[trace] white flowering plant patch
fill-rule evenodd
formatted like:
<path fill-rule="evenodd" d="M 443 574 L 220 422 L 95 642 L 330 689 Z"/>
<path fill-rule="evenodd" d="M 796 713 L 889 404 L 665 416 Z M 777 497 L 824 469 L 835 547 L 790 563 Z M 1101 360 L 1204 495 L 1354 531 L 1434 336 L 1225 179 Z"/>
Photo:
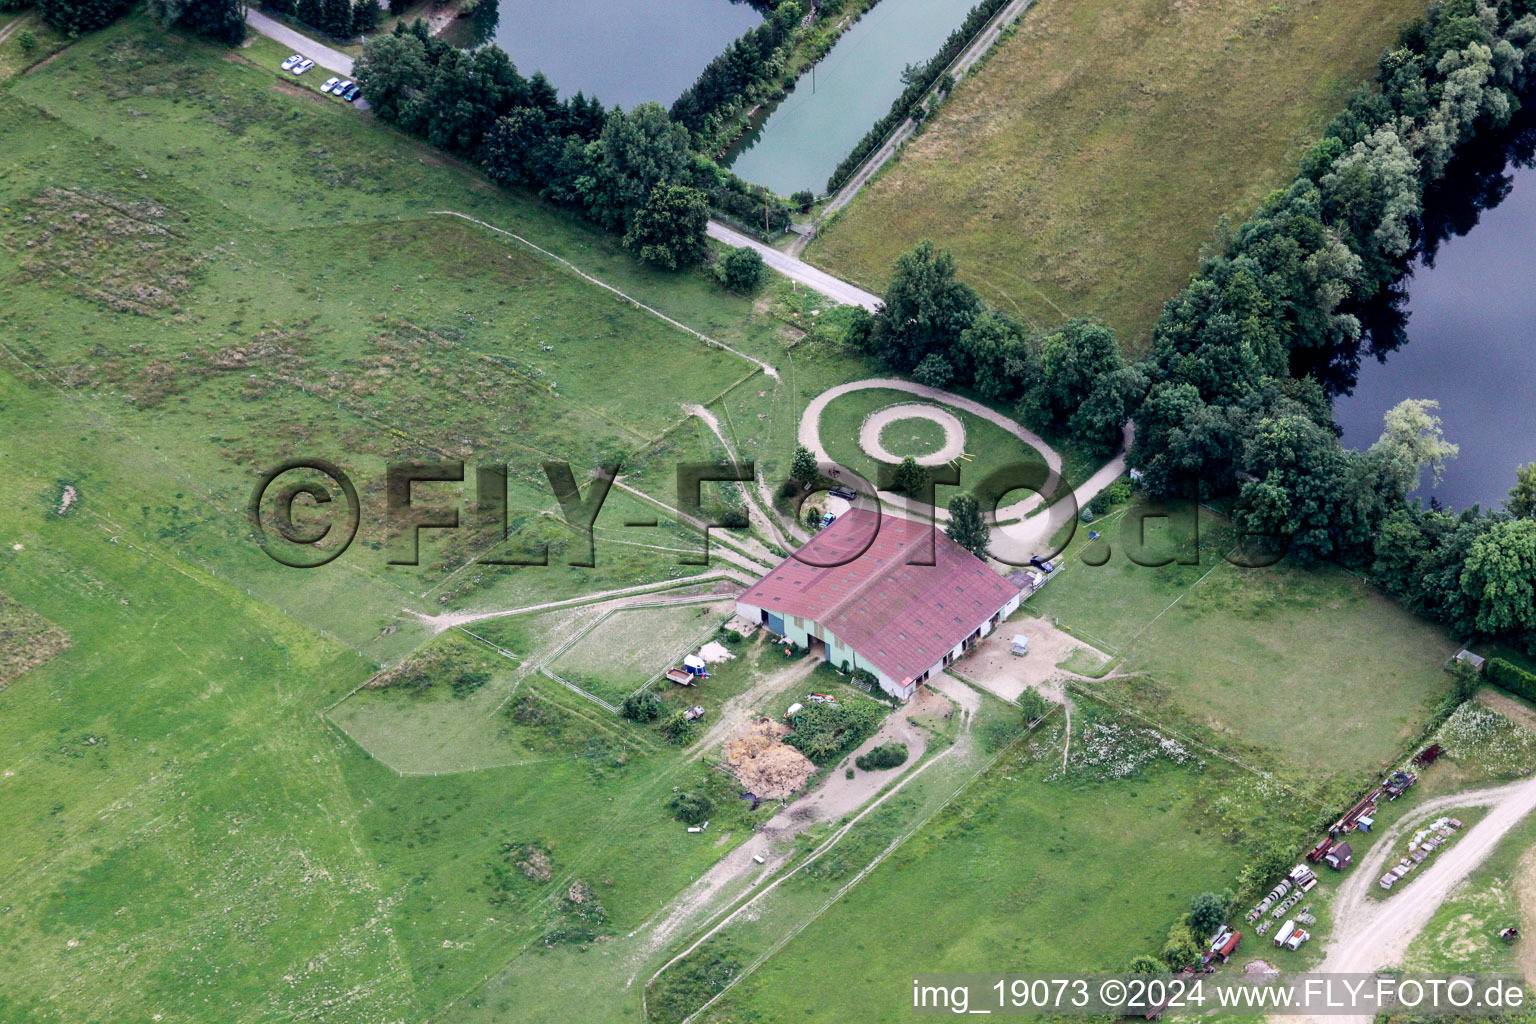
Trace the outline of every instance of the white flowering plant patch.
<path fill-rule="evenodd" d="M 1536 769 L 1536 734 L 1483 704 L 1476 701 L 1468 701 L 1460 706 L 1434 734 L 1433 741 L 1441 746 L 1444 754 L 1468 767 L 1478 768 L 1495 776 L 1523 776 Z"/>
<path fill-rule="evenodd" d="M 1159 759 L 1166 759 L 1180 765 L 1192 763 L 1203 769 L 1205 763 L 1195 756 L 1184 744 L 1151 728 L 1126 725 L 1118 722 L 1093 720 L 1087 723 L 1073 740 L 1065 768 L 1053 774 L 1048 782 L 1069 775 L 1094 779 L 1118 779 L 1132 776 Z"/>

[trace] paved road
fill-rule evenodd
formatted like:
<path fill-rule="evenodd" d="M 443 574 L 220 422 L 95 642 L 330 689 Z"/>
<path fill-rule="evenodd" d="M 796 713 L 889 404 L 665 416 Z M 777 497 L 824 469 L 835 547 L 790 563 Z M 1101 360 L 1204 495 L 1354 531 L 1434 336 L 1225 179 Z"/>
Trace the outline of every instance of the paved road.
<path fill-rule="evenodd" d="M 298 53 L 315 61 L 321 67 L 350 77 L 353 72 L 353 59 L 345 54 L 322 44 L 303 34 L 253 9 L 247 9 L 246 22 L 253 30 L 278 42 Z"/>
<path fill-rule="evenodd" d="M 768 267 L 815 291 L 843 304 L 861 306 L 873 312 L 881 306 L 881 299 L 876 295 L 835 277 L 796 258 L 762 243 L 736 230 L 716 221 L 710 221 L 708 228 L 709 237 L 733 246 L 751 248 L 760 253 Z"/>

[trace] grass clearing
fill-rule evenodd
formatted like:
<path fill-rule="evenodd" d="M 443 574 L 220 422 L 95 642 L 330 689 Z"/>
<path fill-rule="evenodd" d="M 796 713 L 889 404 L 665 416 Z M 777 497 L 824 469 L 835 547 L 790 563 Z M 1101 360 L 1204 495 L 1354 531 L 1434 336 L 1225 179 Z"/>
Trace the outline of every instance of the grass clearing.
<path fill-rule="evenodd" d="M 1221 557 L 1233 548 L 1229 522 L 1201 509 L 1198 562 L 1194 539 L 1177 518 L 1144 519 L 1138 507 L 1092 524 L 1102 535 L 1092 542 L 1081 525 L 1063 557 L 1063 573 L 1030 599 L 1026 607 L 1118 656 L 1114 671 L 1147 673 L 1162 699 L 1211 732 L 1216 746 L 1261 750 L 1293 769 L 1329 765 L 1323 775 L 1382 769 L 1418 734 L 1432 704 L 1451 687 L 1443 663 L 1456 648 L 1440 626 L 1418 619 L 1350 573 L 1330 566 L 1299 569 L 1287 564 L 1245 570 Z M 1143 563 L 1175 559 L 1162 568 L 1139 565 L 1129 556 L 1133 550 Z M 1130 547 L 1145 524 L 1146 546 Z M 1391 636 L 1390 645 L 1370 640 Z"/>
<path fill-rule="evenodd" d="M 548 670 L 563 679 L 616 705 L 626 696 L 653 681 L 654 677 L 705 642 L 733 611 L 734 603 L 728 601 L 694 605 L 665 605 L 616 609 L 602 618 L 546 663 Z"/>
<path fill-rule="evenodd" d="M 143 529 L 173 539 L 178 552 L 346 639 L 382 662 L 422 639 L 400 612 L 402 605 L 510 607 L 618 586 L 663 582 L 697 571 L 678 564 L 676 529 L 625 530 L 625 498 L 611 498 L 603 527 L 609 546 L 595 571 L 562 565 L 572 536 L 546 515 L 556 508 L 540 463 L 568 459 L 580 479 L 599 461 L 639 459 L 683 419 L 682 402 L 710 403 L 761 372 L 753 363 L 699 340 L 605 292 L 519 242 L 432 210 L 454 208 L 521 233 L 664 311 L 736 347 L 782 357 L 777 323 L 695 275 L 667 275 L 641 269 L 610 240 L 523 196 L 493 190 L 480 178 L 340 104 L 320 104 L 278 89 L 280 51 L 262 39 L 234 53 L 159 31 L 138 16 L 78 42 L 49 64 L 13 81 L 0 123 L 0 145 L 18 161 L 0 189 L 0 242 L 14 258 L 1 273 L 10 302 L 0 316 L 9 354 L 51 385 L 58 400 L 80 407 L 80 418 L 121 439 L 136 460 L 162 460 L 185 475 L 169 493 L 129 507 Z M 457 458 L 509 465 L 511 526 L 552 543 L 551 567 L 519 570 L 476 562 L 484 541 L 425 534 L 423 569 L 390 568 L 382 514 L 386 461 Z M 297 578 L 251 546 L 240 512 L 259 469 L 289 456 L 318 454 L 337 462 L 357 480 L 364 505 L 364 536 L 333 570 Z M 614 348 L 648 371 L 643 375 L 611 373 Z M 346 601 L 335 600 L 343 576 L 352 588 Z"/>
<path fill-rule="evenodd" d="M 1159 0 L 1039 0 L 976 74 L 966 79 L 904 151 L 808 249 L 812 262 L 878 292 L 898 254 L 924 237 L 955 250 L 962 276 L 996 305 L 1042 327 L 1072 316 L 1095 316 L 1116 330 L 1128 352 L 1141 350 L 1160 307 L 1184 284 L 1220 216 L 1242 221 L 1268 192 L 1289 182 L 1301 156 L 1357 84 L 1368 79 L 1382 50 L 1424 7 L 1422 0 L 1375 0 L 1342 6 L 1319 0 L 1205 0 L 1170 4 Z"/>

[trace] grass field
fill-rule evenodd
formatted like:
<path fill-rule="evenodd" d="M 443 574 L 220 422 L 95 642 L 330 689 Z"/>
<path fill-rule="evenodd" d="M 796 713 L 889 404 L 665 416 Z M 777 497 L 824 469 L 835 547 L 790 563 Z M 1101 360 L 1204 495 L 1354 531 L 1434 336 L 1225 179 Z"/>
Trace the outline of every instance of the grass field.
<path fill-rule="evenodd" d="M 1440 627 L 1415 617 L 1348 572 L 1327 566 L 1301 570 L 1284 563 L 1268 568 L 1240 569 L 1220 557 L 1232 547 L 1228 523 L 1202 510 L 1200 563 L 1149 568 L 1132 562 L 1125 547 L 1126 533 L 1135 533 L 1135 510 L 1109 523 L 1100 523 L 1101 540 L 1089 543 L 1082 527 L 1065 555 L 1065 570 L 1028 602 L 1028 609 L 1049 617 L 1119 657 L 1114 671 L 1148 673 L 1166 701 L 1211 731 L 1221 745 L 1264 750 L 1288 768 L 1311 768 L 1318 777 L 1382 767 L 1418 734 L 1433 702 L 1451 687 L 1442 665 L 1457 647 Z M 1177 540 L 1172 520 L 1149 520 L 1149 542 L 1140 559 L 1149 563 L 1181 552 L 1193 561 L 1193 543 Z M 1391 644 L 1371 643 L 1368 638 L 1392 636 Z"/>
<path fill-rule="evenodd" d="M 139 13 L 9 82 L 0 116 L 0 438 L 1 628 L 49 638 L 48 655 L 0 691 L 0 793 L 6 826 L 0 857 L 0 1020 L 442 1020 L 640 1020 L 643 982 L 670 950 L 645 946 L 645 925 L 759 824 L 712 758 L 603 711 L 534 669 L 602 613 L 591 606 L 502 614 L 611 587 L 669 582 L 701 570 L 676 564 L 684 531 L 619 525 L 649 504 L 616 491 L 605 508 L 596 569 L 559 565 L 573 538 L 554 522 L 542 461 L 631 458 L 635 486 L 672 501 L 676 459 L 720 459 L 720 441 L 682 406 L 707 406 L 739 455 L 781 471 L 807 399 L 870 368 L 812 331 L 805 297 L 772 285 L 756 301 L 721 294 L 703 275 L 665 276 L 634 264 L 615 243 L 273 73 L 285 51 L 260 38 L 235 54 L 152 29 Z M 1114 965 L 1155 943 L 1189 895 L 1232 876 L 1261 794 L 1256 784 L 1209 792 L 1228 766 L 1139 761 L 1129 778 L 1104 777 L 1122 751 L 1088 729 L 1113 715 L 1079 713 L 1072 759 L 1048 738 L 1017 745 L 1017 709 L 978 695 L 972 714 L 933 719 L 923 774 L 783 890 L 740 938 L 761 952 L 810 922 L 739 994 L 752 1013 L 863 1020 L 907 969 L 914 935 L 945 965 L 1064 963 L 1071 919 L 1093 926 L 1080 962 Z M 381 467 L 400 457 L 509 463 L 513 526 L 552 542 L 552 566 L 511 571 L 480 564 L 469 541 L 426 537 L 421 569 L 388 567 Z M 255 548 L 243 509 L 258 471 L 294 453 L 334 458 L 359 480 L 366 524 L 354 551 L 321 571 L 281 568 Z M 1065 621 L 1113 636 L 1126 664 L 1179 648 L 1219 649 L 1220 602 L 1201 603 L 1200 567 L 1182 567 L 1115 606 L 1114 589 L 1083 590 L 1095 571 L 1074 563 L 1041 595 Z M 691 608 L 619 614 L 564 653 L 596 678 L 641 682 L 710 624 Z M 782 651 L 752 640 L 697 688 L 662 693 L 668 711 L 697 702 L 711 724 L 749 692 L 744 714 L 782 705 Z M 716 339 L 781 368 L 781 379 L 595 287 L 533 248 L 433 210 L 458 209 L 516 232 Z M 1310 642 L 1293 620 L 1311 605 L 1392 634 L 1400 624 L 1325 593 L 1298 591 L 1250 611 L 1298 646 Z M 1314 679 L 1284 660 L 1286 685 L 1308 694 L 1370 670 L 1364 641 Z M 667 805 L 679 789 L 714 798 L 710 832 L 690 836 Z M 414 614 L 466 607 L 498 615 L 434 637 Z M 839 890 L 886 850 L 895 854 L 838 904 Z M 1182 682 L 1224 698 L 1227 674 Z M 830 821 L 798 844 L 800 854 L 844 824 Z M 450 487 L 425 485 L 427 501 L 453 502 Z M 1196 616 L 1166 610 L 1181 593 Z M 939 884 L 963 898 L 924 900 Z M 366 688 L 393 669 L 399 685 Z"/>
<path fill-rule="evenodd" d="M 898 1021 L 910 1017 L 911 973 L 977 970 L 979 964 L 1007 964 L 1010 971 L 1121 969 L 1134 954 L 1161 948 L 1167 929 L 1197 890 L 1229 881 L 1239 847 L 1215 837 L 1202 820 L 1202 793 L 1220 786 L 1220 769 L 1156 759 L 1131 776 L 1114 780 L 1080 767 L 1062 775 L 1060 717 L 1029 742 L 1012 748 L 965 793 L 837 903 L 815 920 L 700 1019 L 718 1022 L 739 1020 Z M 1074 746 L 1082 743 L 1081 726 L 1075 726 Z"/>
<path fill-rule="evenodd" d="M 1073 316 L 1094 316 L 1116 329 L 1128 351 L 1142 348 L 1158 309 L 1184 283 L 1220 217 L 1246 218 L 1265 194 L 1291 179 L 1301 154 L 1342 105 L 1349 90 L 1372 75 L 1377 58 L 1401 26 L 1424 11 L 1423 0 L 1375 0 L 1349 5 L 1316 0 L 1130 0 L 1039 0 L 975 75 L 962 82 L 921 134 L 810 247 L 807 258 L 828 270 L 879 291 L 897 255 L 925 237 L 956 251 L 962 277 L 997 305 L 1040 327 Z"/>
<path fill-rule="evenodd" d="M 697 649 L 730 615 L 735 605 L 728 601 L 709 604 L 625 608 L 610 613 L 547 664 L 549 670 L 565 680 L 615 704 L 650 681 L 656 674 L 679 663 L 683 655 Z M 672 684 L 661 684 L 663 690 Z"/>
<path fill-rule="evenodd" d="M 13 258 L 3 272 L 10 302 L 0 316 L 10 355 L 134 455 L 174 464 L 186 481 L 132 515 L 187 556 L 384 658 L 421 638 L 406 627 L 375 642 L 408 602 L 513 604 L 683 576 L 674 529 L 623 530 L 631 497 L 610 497 L 602 526 L 611 544 L 595 571 L 561 565 L 570 535 L 541 515 L 555 508 L 540 462 L 569 459 L 580 478 L 599 459 L 642 458 L 684 419 L 683 401 L 709 404 L 761 372 L 753 362 L 700 340 L 586 282 L 530 246 L 434 210 L 453 209 L 508 227 L 732 346 L 780 360 L 785 354 L 781 323 L 694 275 L 662 275 L 638 266 L 613 242 L 524 197 L 498 192 L 455 164 L 339 105 L 315 101 L 273 70 L 285 52 L 260 39 L 234 54 L 160 34 L 134 20 L 76 44 L 44 67 L 12 81 L 0 136 L 18 162 L 0 187 L 0 240 Z M 519 571 L 469 563 L 481 546 L 426 533 L 422 570 L 389 567 L 382 522 L 382 468 L 390 458 L 447 458 L 508 464 L 512 523 L 556 542 L 552 567 Z M 332 572 L 296 574 L 271 564 L 248 542 L 239 511 L 260 468 L 294 454 L 327 456 L 356 476 L 365 508 L 363 539 Z M 616 345 L 646 374 L 612 374 L 608 355 Z M 342 576 L 357 590 L 345 603 L 333 599 Z"/>

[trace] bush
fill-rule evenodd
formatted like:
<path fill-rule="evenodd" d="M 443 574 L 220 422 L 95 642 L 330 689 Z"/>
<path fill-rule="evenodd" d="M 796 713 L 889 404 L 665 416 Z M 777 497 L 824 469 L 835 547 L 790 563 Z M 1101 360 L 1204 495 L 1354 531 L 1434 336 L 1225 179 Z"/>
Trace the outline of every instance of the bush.
<path fill-rule="evenodd" d="M 811 704 L 802 711 L 794 731 L 786 739 L 787 743 L 797 748 L 816 764 L 823 765 L 833 762 L 861 743 L 877 729 L 886 710 L 874 700 L 849 695 L 836 704 Z"/>
<path fill-rule="evenodd" d="M 1187 923 L 1180 921 L 1171 928 L 1160 958 L 1165 962 L 1170 970 L 1178 970 L 1185 966 L 1198 963 L 1203 952 L 1203 946 Z"/>
<path fill-rule="evenodd" d="M 790 197 L 790 201 L 792 205 L 798 208 L 803 212 L 808 211 L 811 206 L 815 204 L 815 195 L 812 191 L 807 189 L 794 192 Z"/>
<path fill-rule="evenodd" d="M 40 0 L 40 10 L 43 22 L 59 33 L 72 37 L 104 27 L 116 20 L 127 10 L 128 4 L 122 0 Z"/>
<path fill-rule="evenodd" d="M 624 700 L 621 709 L 623 717 L 638 722 L 652 722 L 660 716 L 662 709 L 662 702 L 656 695 L 648 691 L 629 694 Z"/>
<path fill-rule="evenodd" d="M 761 255 L 750 247 L 743 246 L 731 249 L 716 260 L 713 266 L 713 272 L 718 282 L 728 289 L 740 293 L 748 293 L 756 289 L 761 281 L 764 271 L 764 262 Z"/>
<path fill-rule="evenodd" d="M 676 818 L 689 825 L 699 825 L 706 821 L 713 808 L 713 803 L 707 795 L 685 792 L 679 792 L 673 796 L 669 803 L 669 808 L 673 811 Z"/>
<path fill-rule="evenodd" d="M 1167 967 L 1159 958 L 1146 954 L 1133 957 L 1130 961 L 1127 968 L 1127 973 L 1135 975 L 1156 974 L 1167 973 Z"/>
<path fill-rule="evenodd" d="M 18 45 L 24 54 L 29 55 L 33 53 L 38 45 L 38 41 L 36 36 L 30 29 L 22 29 L 17 36 L 17 41 Z"/>
<path fill-rule="evenodd" d="M 670 742 L 676 745 L 683 745 L 692 739 L 697 729 L 696 723 L 688 720 L 684 712 L 680 710 L 670 715 L 660 723 L 659 729 L 663 736 Z"/>
<path fill-rule="evenodd" d="M 451 681 L 451 691 L 453 696 L 459 698 L 466 698 L 490 680 L 490 673 L 486 671 L 479 671 L 466 669 L 455 674 Z"/>
<path fill-rule="evenodd" d="M 897 767 L 905 763 L 908 758 L 908 747 L 903 743 L 888 743 L 876 747 L 857 758 L 855 763 L 860 770 L 869 771 L 885 770 Z"/>
<path fill-rule="evenodd" d="M 1030 725 L 1046 716 L 1051 710 L 1053 705 L 1035 689 L 1026 688 L 1019 696 L 1018 703 L 1023 714 L 1023 719 L 1026 725 Z"/>
<path fill-rule="evenodd" d="M 1196 896 L 1192 901 L 1189 916 L 1189 925 L 1200 936 L 1212 935 L 1224 922 L 1231 910 L 1232 902 L 1232 895 L 1207 891 Z"/>
<path fill-rule="evenodd" d="M 917 365 L 913 371 L 913 379 L 923 385 L 939 388 L 947 388 L 954 378 L 954 370 L 949 360 L 939 353 L 929 353 Z"/>
<path fill-rule="evenodd" d="M 1484 670 L 1488 681 L 1512 694 L 1536 701 L 1536 675 L 1525 670 L 1504 659 L 1494 658 L 1487 661 Z"/>

